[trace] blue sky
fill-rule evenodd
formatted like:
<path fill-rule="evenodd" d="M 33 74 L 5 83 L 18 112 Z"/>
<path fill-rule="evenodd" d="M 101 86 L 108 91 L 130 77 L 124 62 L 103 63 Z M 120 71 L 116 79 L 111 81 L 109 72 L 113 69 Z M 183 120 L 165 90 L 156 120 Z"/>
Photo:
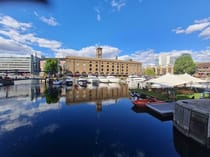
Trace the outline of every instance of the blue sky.
<path fill-rule="evenodd" d="M 117 55 L 119 59 L 133 59 L 141 62 L 145 65 L 154 64 L 159 53 L 167 53 L 173 56 L 179 55 L 182 53 L 190 53 L 196 62 L 205 62 L 210 61 L 210 0 L 174 0 L 176 1 L 168 0 L 92 0 L 88 1 L 84 0 L 49 0 L 49 5 L 37 3 L 10 2 L 10 3 L 0 1 L 0 54 L 30 54 L 35 52 L 49 57 L 82 56 L 91 57 L 95 57 L 95 49 L 97 45 L 103 47 L 103 58 L 113 58 Z"/>

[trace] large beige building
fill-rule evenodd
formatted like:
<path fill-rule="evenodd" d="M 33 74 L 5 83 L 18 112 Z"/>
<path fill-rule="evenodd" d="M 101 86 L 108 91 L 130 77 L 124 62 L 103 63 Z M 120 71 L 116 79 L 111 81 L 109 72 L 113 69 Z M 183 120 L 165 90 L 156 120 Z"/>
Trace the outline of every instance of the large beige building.
<path fill-rule="evenodd" d="M 199 62 L 201 63 L 196 63 L 196 71 L 194 75 L 198 77 L 203 77 L 204 78 L 209 76 L 210 74 L 210 62 Z"/>
<path fill-rule="evenodd" d="M 128 61 L 120 60 L 116 57 L 116 59 L 103 59 L 102 56 L 102 47 L 101 49 L 100 47 L 96 49 L 96 58 L 78 57 L 66 57 L 66 61 L 65 68 L 67 73 L 70 73 L 74 75 L 85 75 L 89 74 L 100 75 L 107 75 L 126 76 L 132 74 L 142 75 L 142 63 L 131 60 Z"/>

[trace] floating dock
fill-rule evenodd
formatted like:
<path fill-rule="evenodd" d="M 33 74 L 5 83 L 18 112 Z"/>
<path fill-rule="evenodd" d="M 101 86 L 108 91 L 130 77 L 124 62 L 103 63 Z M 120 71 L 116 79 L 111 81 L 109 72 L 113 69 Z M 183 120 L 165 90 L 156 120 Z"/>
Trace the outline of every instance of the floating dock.
<path fill-rule="evenodd" d="M 210 148 L 210 99 L 200 99 L 196 100 L 181 100 L 176 102 L 175 106 L 175 110 L 173 120 L 174 127 L 180 131 L 182 133 L 188 137 L 189 137 L 202 144 Z"/>
<path fill-rule="evenodd" d="M 169 116 L 173 116 L 175 104 L 175 102 L 168 102 L 170 103 L 153 104 L 149 104 L 145 106 L 148 108 L 152 111 L 158 114 L 159 115 L 164 117 Z"/>

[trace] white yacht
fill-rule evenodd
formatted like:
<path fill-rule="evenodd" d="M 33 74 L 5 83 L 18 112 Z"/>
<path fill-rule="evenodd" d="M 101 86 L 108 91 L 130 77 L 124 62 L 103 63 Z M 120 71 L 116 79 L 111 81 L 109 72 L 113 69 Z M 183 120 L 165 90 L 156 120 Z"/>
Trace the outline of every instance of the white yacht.
<path fill-rule="evenodd" d="M 99 82 L 102 83 L 109 83 L 109 79 L 108 81 L 107 77 L 103 76 L 98 76 Z"/>
<path fill-rule="evenodd" d="M 120 78 L 118 78 L 114 76 L 107 76 L 108 82 L 111 83 L 120 83 Z"/>
<path fill-rule="evenodd" d="M 145 81 L 146 79 L 137 75 L 129 75 L 127 79 L 126 78 L 126 83 L 127 83 L 129 88 L 141 88 L 145 87 Z"/>
<path fill-rule="evenodd" d="M 88 75 L 88 82 L 94 85 L 98 85 L 99 84 L 99 80 L 96 76 L 90 75 Z"/>

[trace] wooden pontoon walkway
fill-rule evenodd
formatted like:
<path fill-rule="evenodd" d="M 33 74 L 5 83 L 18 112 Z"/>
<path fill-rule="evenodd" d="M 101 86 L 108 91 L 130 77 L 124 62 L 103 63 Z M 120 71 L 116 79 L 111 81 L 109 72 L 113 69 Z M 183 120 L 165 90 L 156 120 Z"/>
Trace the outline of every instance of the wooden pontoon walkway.
<path fill-rule="evenodd" d="M 174 112 L 175 107 L 175 103 L 177 102 L 168 102 L 170 103 L 158 104 L 149 104 L 145 106 L 147 107 L 154 112 L 160 115 L 161 116 L 172 116 Z"/>

